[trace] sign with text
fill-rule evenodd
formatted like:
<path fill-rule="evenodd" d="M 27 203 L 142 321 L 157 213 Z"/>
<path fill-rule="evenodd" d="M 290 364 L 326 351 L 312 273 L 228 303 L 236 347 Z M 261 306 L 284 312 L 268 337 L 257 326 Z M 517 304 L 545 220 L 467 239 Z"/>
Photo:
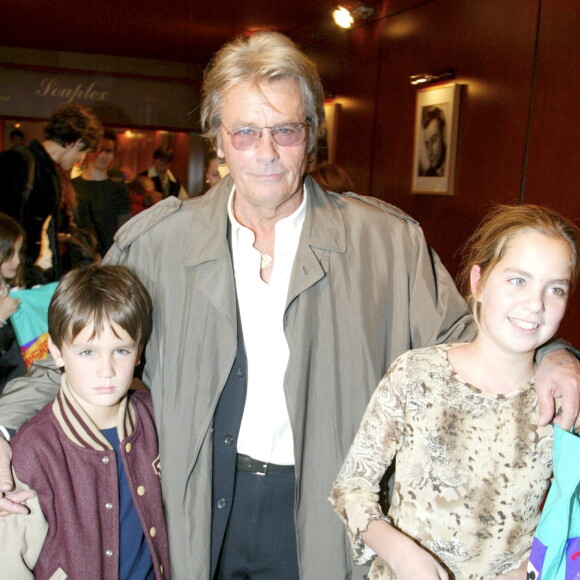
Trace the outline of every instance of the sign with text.
<path fill-rule="evenodd" d="M 49 72 L 0 66 L 0 116 L 13 118 L 17 117 L 47 119 L 58 106 L 66 102 L 73 102 L 91 107 L 105 124 L 120 126 L 144 126 L 199 131 L 200 81 L 183 79 L 166 80 L 113 76 L 98 74 L 74 74 L 67 71 Z"/>

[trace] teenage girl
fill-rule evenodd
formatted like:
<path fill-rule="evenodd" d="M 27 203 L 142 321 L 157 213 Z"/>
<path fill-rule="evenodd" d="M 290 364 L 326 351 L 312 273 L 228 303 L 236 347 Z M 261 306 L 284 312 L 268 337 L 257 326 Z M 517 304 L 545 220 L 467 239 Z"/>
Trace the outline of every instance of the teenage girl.
<path fill-rule="evenodd" d="M 396 360 L 380 383 L 368 407 L 358 433 L 334 485 L 330 501 L 346 525 L 357 565 L 373 561 L 368 579 L 427 580 L 509 578 L 526 580 L 526 565 L 542 501 L 552 476 L 552 426 L 539 427 L 537 398 L 534 383 L 536 349 L 554 336 L 562 319 L 579 268 L 580 230 L 552 210 L 530 206 L 502 206 L 485 220 L 468 244 L 462 278 L 468 282 L 468 297 L 480 330 L 472 343 L 440 345 L 408 352 Z M 380 480 L 396 456 L 394 487 L 388 516 L 384 515 L 378 502 Z"/>
<path fill-rule="evenodd" d="M 22 270 L 21 266 L 22 260 L 21 253 L 24 240 L 24 233 L 20 225 L 13 219 L 6 214 L 0 213 L 0 393 L 2 392 L 6 383 L 12 379 L 25 374 L 25 367 L 13 329 L 9 319 L 12 314 L 17 310 L 19 301 L 9 295 L 10 287 L 19 285 L 21 281 Z"/>

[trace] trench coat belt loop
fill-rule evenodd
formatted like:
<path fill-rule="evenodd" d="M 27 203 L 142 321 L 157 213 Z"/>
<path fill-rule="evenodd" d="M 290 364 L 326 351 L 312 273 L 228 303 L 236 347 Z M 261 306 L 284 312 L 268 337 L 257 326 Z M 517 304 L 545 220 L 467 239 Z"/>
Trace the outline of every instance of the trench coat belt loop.
<path fill-rule="evenodd" d="M 237 463 L 236 465 L 238 470 L 254 474 L 265 476 L 268 472 L 293 470 L 295 465 L 280 465 L 272 463 L 267 463 L 254 459 L 249 456 L 241 454 L 237 454 Z"/>

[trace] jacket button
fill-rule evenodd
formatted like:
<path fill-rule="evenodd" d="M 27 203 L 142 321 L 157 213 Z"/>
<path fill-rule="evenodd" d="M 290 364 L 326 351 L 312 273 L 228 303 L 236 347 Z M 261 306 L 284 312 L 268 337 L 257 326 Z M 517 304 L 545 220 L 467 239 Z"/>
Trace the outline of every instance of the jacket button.
<path fill-rule="evenodd" d="M 156 529 L 155 527 L 151 527 L 150 530 L 150 535 L 151 537 L 155 537 L 156 535 Z"/>
<path fill-rule="evenodd" d="M 231 446 L 233 442 L 233 437 L 230 435 L 226 435 L 224 439 L 224 443 L 228 446 Z"/>
<path fill-rule="evenodd" d="M 132 449 L 132 445 L 130 442 L 126 444 L 126 452 L 129 453 L 130 453 Z"/>
<path fill-rule="evenodd" d="M 244 375 L 244 371 L 243 367 L 238 367 L 237 371 L 237 375 L 240 377 L 242 377 Z"/>
<path fill-rule="evenodd" d="M 137 488 L 137 492 L 139 496 L 143 496 L 145 493 L 145 487 L 141 485 Z"/>
<path fill-rule="evenodd" d="M 113 504 L 111 502 L 107 502 L 105 505 L 106 509 L 109 510 L 113 508 Z"/>
<path fill-rule="evenodd" d="M 102 462 L 105 464 L 108 464 L 109 462 L 110 461 L 108 456 L 106 456 L 102 458 Z"/>
<path fill-rule="evenodd" d="M 226 499 L 224 498 L 222 498 L 217 501 L 217 505 L 218 509 L 222 509 L 226 507 L 227 503 Z"/>
<path fill-rule="evenodd" d="M 112 557 L 113 553 L 113 550 L 112 549 L 108 549 L 105 551 L 105 555 L 108 557 Z"/>
<path fill-rule="evenodd" d="M 163 574 L 164 570 L 163 566 L 164 565 L 160 564 L 159 569 L 160 569 L 160 573 Z"/>

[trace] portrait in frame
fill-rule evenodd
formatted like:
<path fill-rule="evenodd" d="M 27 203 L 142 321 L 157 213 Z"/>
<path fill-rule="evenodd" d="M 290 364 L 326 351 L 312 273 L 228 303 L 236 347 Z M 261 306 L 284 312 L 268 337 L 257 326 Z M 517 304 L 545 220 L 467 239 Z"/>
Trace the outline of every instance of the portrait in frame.
<path fill-rule="evenodd" d="M 455 164 L 457 149 L 458 120 L 459 116 L 460 85 L 455 83 L 442 86 L 438 86 L 420 89 L 417 94 L 415 122 L 414 146 L 411 193 L 425 194 L 454 195 Z"/>

